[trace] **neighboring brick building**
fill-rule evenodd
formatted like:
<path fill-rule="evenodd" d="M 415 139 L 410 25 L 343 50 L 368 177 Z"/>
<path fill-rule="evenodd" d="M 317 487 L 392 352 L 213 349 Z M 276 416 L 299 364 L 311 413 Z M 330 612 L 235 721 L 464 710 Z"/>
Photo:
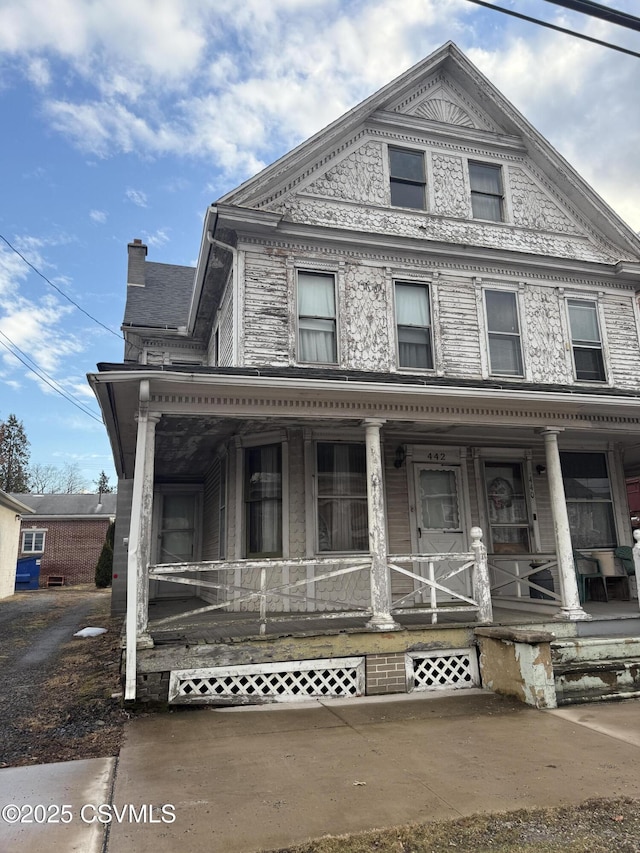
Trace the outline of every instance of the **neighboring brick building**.
<path fill-rule="evenodd" d="M 63 577 L 66 585 L 93 583 L 95 578 L 95 567 L 102 548 L 110 521 L 115 518 L 117 494 L 49 494 L 45 495 L 21 494 L 12 496 L 32 509 L 35 513 L 22 521 L 18 557 L 41 553 L 40 586 L 48 586 L 48 578 Z"/>

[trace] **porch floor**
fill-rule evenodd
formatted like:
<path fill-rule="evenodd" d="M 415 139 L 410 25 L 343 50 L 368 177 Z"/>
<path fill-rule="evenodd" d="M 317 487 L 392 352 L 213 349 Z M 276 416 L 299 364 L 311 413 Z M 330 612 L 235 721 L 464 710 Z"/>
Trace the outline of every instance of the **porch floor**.
<path fill-rule="evenodd" d="M 207 606 L 207 601 L 194 597 L 179 599 L 158 599 L 149 603 L 149 631 L 156 646 L 177 643 L 230 643 L 253 639 L 292 636 L 299 637 L 363 632 L 369 617 L 343 617 L 338 613 L 271 614 L 267 619 L 265 634 L 261 635 L 259 616 L 254 612 L 210 612 L 195 614 L 191 611 Z M 554 620 L 555 608 L 534 606 L 529 610 L 501 607 L 494 604 L 492 626 L 525 626 L 557 624 L 568 624 Z M 593 617 L 589 624 L 592 635 L 598 622 L 607 623 L 613 620 L 632 620 L 640 617 L 638 601 L 612 600 L 608 602 L 588 601 L 582 606 Z M 394 615 L 394 619 L 407 631 L 446 627 L 476 627 L 479 623 L 451 613 L 438 614 L 438 624 L 432 624 L 430 615 L 417 610 L 413 614 Z M 168 624 L 156 625 L 157 621 L 176 616 L 181 617 Z"/>

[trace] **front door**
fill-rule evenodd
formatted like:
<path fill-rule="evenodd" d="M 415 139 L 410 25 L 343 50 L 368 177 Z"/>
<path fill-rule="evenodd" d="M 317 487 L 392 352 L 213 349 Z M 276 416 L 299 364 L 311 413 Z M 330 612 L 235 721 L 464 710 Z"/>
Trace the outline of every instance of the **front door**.
<path fill-rule="evenodd" d="M 459 466 L 416 464 L 414 468 L 416 503 L 416 529 L 418 552 L 424 554 L 460 553 L 468 551 L 466 535 L 463 525 L 463 493 L 461 487 L 461 471 Z M 443 582 L 444 586 L 464 595 L 469 595 L 471 590 L 470 572 L 465 571 Z M 436 580 L 460 564 L 443 561 L 434 564 Z M 428 563 L 421 563 L 419 573 L 426 577 L 428 570 Z M 445 601 L 454 597 L 438 591 L 438 601 Z M 424 593 L 423 601 L 428 602 L 430 594 Z"/>

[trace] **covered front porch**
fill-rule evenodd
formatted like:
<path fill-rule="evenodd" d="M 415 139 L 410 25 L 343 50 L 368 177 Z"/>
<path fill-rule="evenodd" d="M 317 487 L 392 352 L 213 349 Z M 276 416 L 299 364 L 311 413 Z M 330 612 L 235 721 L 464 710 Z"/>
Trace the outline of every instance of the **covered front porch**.
<path fill-rule="evenodd" d="M 193 658 L 187 647 L 195 629 L 220 659 L 232 660 L 217 640 L 223 633 L 237 652 L 247 634 L 269 640 L 276 633 L 358 636 L 365 646 L 394 645 L 394 654 L 408 654 L 416 644 L 443 646 L 432 632 L 457 629 L 473 647 L 473 625 L 553 624 L 556 635 L 577 634 L 577 624 L 592 622 L 588 598 L 595 584 L 579 585 L 574 556 L 632 543 L 622 465 L 633 451 L 639 424 L 634 401 L 626 401 L 627 417 L 619 417 L 620 401 L 585 395 L 585 400 L 533 392 L 525 394 L 495 389 L 484 392 L 448 387 L 275 376 L 245 377 L 230 371 L 185 379 L 179 373 L 111 376 L 110 404 L 120 411 L 118 426 L 125 486 L 130 483 L 130 522 L 126 544 L 127 633 L 126 644 L 127 698 L 134 698 L 141 683 L 169 654 L 172 672 Z M 136 412 L 129 424 L 122 412 Z"/>

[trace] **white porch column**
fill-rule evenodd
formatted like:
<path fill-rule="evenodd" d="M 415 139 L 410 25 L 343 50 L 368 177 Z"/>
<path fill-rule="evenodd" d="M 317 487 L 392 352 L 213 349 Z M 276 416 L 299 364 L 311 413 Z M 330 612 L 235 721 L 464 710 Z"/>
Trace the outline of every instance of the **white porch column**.
<path fill-rule="evenodd" d="M 567 510 L 557 438 L 560 428 L 545 428 L 540 431 L 544 438 L 548 481 L 550 490 L 551 508 L 554 526 L 562 602 L 561 610 L 555 618 L 567 621 L 589 620 L 591 616 L 584 611 L 580 603 Z"/>
<path fill-rule="evenodd" d="M 384 420 L 374 419 L 365 420 L 368 515 L 370 555 L 371 559 L 371 596 L 372 616 L 367 624 L 370 629 L 381 631 L 395 630 L 400 627 L 391 616 L 391 590 L 388 563 L 388 553 L 383 478 L 383 469 L 380 432 Z"/>
<path fill-rule="evenodd" d="M 634 528 L 633 532 L 634 544 L 632 551 L 634 570 L 634 576 L 636 579 L 636 591 L 639 587 L 640 583 L 640 530 Z M 638 604 L 640 607 L 640 594 L 638 597 Z"/>
<path fill-rule="evenodd" d="M 147 632 L 148 620 L 149 572 L 153 500 L 155 429 L 160 416 L 148 413 L 149 387 L 148 379 L 140 382 L 140 402 L 137 420 L 137 433 L 128 552 L 127 573 L 126 659 L 125 682 L 125 699 L 136 699 L 136 649 L 150 647 L 153 643 Z"/>

